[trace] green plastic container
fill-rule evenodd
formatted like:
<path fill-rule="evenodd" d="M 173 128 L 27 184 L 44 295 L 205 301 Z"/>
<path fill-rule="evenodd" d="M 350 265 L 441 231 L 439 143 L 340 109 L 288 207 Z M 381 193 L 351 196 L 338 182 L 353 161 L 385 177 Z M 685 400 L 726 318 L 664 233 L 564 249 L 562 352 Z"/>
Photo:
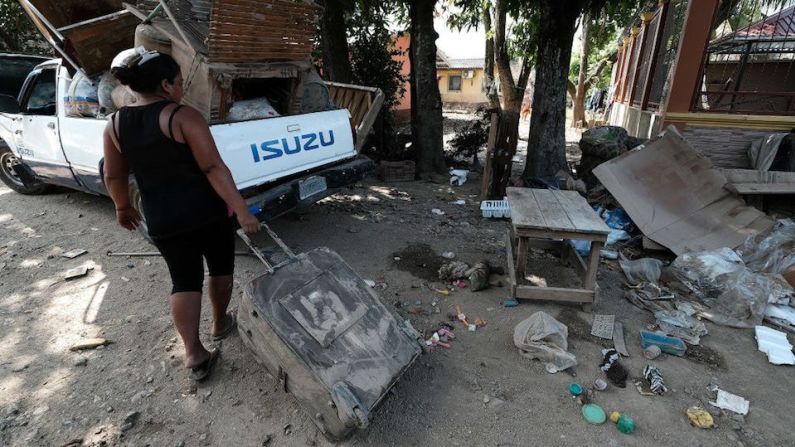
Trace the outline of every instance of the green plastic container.
<path fill-rule="evenodd" d="M 620 432 L 626 434 L 630 434 L 634 432 L 635 428 L 635 422 L 631 417 L 622 415 L 619 419 L 617 423 L 617 427 Z"/>

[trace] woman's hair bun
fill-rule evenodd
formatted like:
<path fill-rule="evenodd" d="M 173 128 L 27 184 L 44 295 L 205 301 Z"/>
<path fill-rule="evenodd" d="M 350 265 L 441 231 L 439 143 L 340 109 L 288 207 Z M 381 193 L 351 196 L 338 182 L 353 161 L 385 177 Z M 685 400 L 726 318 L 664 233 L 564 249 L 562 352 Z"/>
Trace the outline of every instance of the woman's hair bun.
<path fill-rule="evenodd" d="M 128 86 L 133 83 L 137 76 L 136 72 L 135 67 L 113 67 L 111 70 L 111 74 L 123 85 Z"/>

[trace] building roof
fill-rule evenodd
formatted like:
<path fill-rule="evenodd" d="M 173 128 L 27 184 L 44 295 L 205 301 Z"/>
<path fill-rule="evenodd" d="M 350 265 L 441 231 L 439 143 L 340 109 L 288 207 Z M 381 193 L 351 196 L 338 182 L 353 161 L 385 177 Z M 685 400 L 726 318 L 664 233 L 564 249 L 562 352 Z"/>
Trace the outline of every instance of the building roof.
<path fill-rule="evenodd" d="M 464 59 L 447 59 L 448 67 L 444 68 L 459 69 L 484 69 L 484 58 L 466 58 Z"/>
<path fill-rule="evenodd" d="M 710 53 L 733 54 L 750 50 L 751 53 L 775 53 L 784 51 L 788 52 L 792 51 L 792 45 L 786 45 L 787 42 L 795 42 L 795 6 L 792 6 L 712 41 L 709 46 Z M 751 48 L 746 47 L 750 44 Z"/>

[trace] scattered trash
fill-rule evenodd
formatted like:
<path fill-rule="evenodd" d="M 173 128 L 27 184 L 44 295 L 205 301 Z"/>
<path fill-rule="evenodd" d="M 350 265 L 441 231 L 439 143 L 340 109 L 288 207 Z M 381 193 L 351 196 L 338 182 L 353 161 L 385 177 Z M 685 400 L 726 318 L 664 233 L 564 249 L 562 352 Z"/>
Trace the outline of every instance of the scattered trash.
<path fill-rule="evenodd" d="M 372 280 L 366 279 L 364 281 L 369 287 L 373 288 L 376 286 L 376 282 Z"/>
<path fill-rule="evenodd" d="M 467 288 L 468 286 L 467 282 L 463 280 L 459 279 L 460 280 L 455 280 L 452 284 L 457 287 L 461 289 Z"/>
<path fill-rule="evenodd" d="M 62 254 L 61 256 L 68 259 L 72 259 L 84 254 L 87 253 L 87 250 L 81 249 L 73 249 Z"/>
<path fill-rule="evenodd" d="M 656 366 L 651 365 L 647 365 L 643 370 L 643 374 L 644 378 L 648 381 L 651 391 L 659 395 L 661 395 L 667 392 L 667 388 L 664 383 L 664 380 L 660 371 Z"/>
<path fill-rule="evenodd" d="M 765 320 L 771 321 L 775 324 L 786 328 L 792 332 L 795 332 L 795 308 L 788 306 L 777 305 L 769 304 L 765 310 Z"/>
<path fill-rule="evenodd" d="M 583 391 L 583 387 L 576 383 L 573 383 L 569 385 L 569 391 L 572 396 L 576 397 L 581 395 Z"/>
<path fill-rule="evenodd" d="M 446 259 L 454 259 L 456 255 L 455 254 L 454 252 L 445 252 L 441 254 L 442 257 Z"/>
<path fill-rule="evenodd" d="M 515 299 L 507 299 L 509 300 L 505 300 L 500 304 L 504 305 L 502 306 L 508 308 L 516 307 L 519 305 L 518 301 Z"/>
<path fill-rule="evenodd" d="M 661 332 L 671 336 L 677 337 L 692 345 L 698 345 L 700 342 L 700 337 L 708 334 L 705 324 L 681 310 L 667 310 L 655 312 L 654 314 Z"/>
<path fill-rule="evenodd" d="M 514 329 L 514 343 L 522 355 L 531 359 L 538 359 L 547 363 L 546 368 L 548 372 L 554 373 L 565 370 L 577 364 L 576 357 L 567 351 L 568 345 L 567 341 L 568 333 L 568 328 L 563 324 L 544 312 L 536 312 L 528 318 L 519 323 Z"/>
<path fill-rule="evenodd" d="M 645 396 L 656 396 L 656 394 L 650 390 L 648 383 L 641 379 L 633 379 L 633 384 L 635 385 L 636 389 L 640 395 Z"/>
<path fill-rule="evenodd" d="M 630 356 L 627 349 L 624 335 L 623 324 L 619 322 L 614 323 L 613 336 L 613 340 L 615 349 L 624 357 L 628 357 Z"/>
<path fill-rule="evenodd" d="M 703 429 L 711 429 L 714 425 L 714 420 L 711 414 L 706 410 L 702 407 L 698 406 L 692 406 L 686 410 L 686 414 L 692 426 Z"/>
<path fill-rule="evenodd" d="M 64 275 L 65 280 L 69 280 L 83 277 L 87 275 L 90 270 L 93 270 L 93 266 L 87 265 L 76 267 L 66 271 Z"/>
<path fill-rule="evenodd" d="M 770 363 L 776 365 L 795 365 L 795 355 L 792 351 L 793 347 L 789 342 L 785 333 L 763 326 L 755 326 L 755 337 L 758 342 L 758 350 L 766 354 Z"/>
<path fill-rule="evenodd" d="M 593 389 L 597 390 L 598 391 L 602 391 L 606 390 L 608 385 L 606 381 L 601 378 L 597 378 L 593 380 L 592 385 Z"/>
<path fill-rule="evenodd" d="M 466 170 L 454 169 L 450 169 L 449 172 L 451 176 L 449 181 L 450 185 L 458 186 L 462 186 L 466 183 L 468 174 L 469 172 Z"/>
<path fill-rule="evenodd" d="M 469 280 L 472 291 L 479 291 L 489 287 L 488 279 L 491 272 L 490 264 L 484 260 L 476 264 L 466 273 Z"/>
<path fill-rule="evenodd" d="M 661 333 L 640 330 L 641 348 L 645 349 L 651 345 L 656 345 L 665 353 L 682 357 L 687 349 L 685 343 L 679 338 L 671 337 Z"/>
<path fill-rule="evenodd" d="M 660 347 L 657 345 L 650 345 L 644 349 L 643 352 L 645 358 L 649 360 L 653 360 L 660 356 L 662 351 Z"/>
<path fill-rule="evenodd" d="M 628 416 L 619 414 L 617 418 L 614 422 L 617 428 L 621 433 L 626 434 L 630 434 L 634 432 L 636 427 L 634 420 Z M 612 415 L 618 413 L 614 411 L 611 415 L 611 422 L 613 419 Z"/>
<path fill-rule="evenodd" d="M 620 354 L 614 349 L 603 349 L 602 352 L 603 356 L 603 360 L 600 366 L 600 369 L 605 372 L 608 379 L 615 385 L 621 388 L 626 388 L 626 381 L 628 377 L 628 372 L 620 363 Z"/>
<path fill-rule="evenodd" d="M 446 214 L 445 213 L 445 212 L 439 209 L 435 208 L 430 211 L 435 215 L 441 216 Z"/>
<path fill-rule="evenodd" d="M 104 338 L 90 338 L 82 341 L 70 347 L 69 350 L 74 352 L 75 351 L 94 349 L 98 347 L 108 345 L 112 343 Z"/>
<path fill-rule="evenodd" d="M 449 202 L 452 204 L 457 205 L 466 205 L 466 201 L 462 199 L 460 199 L 453 202 Z"/>
<path fill-rule="evenodd" d="M 468 277 L 467 273 L 470 269 L 469 265 L 463 262 L 459 261 L 452 261 L 452 262 L 445 264 L 441 266 L 438 272 L 439 279 L 445 281 L 452 281 L 458 279 L 462 279 Z"/>
<path fill-rule="evenodd" d="M 717 391 L 717 398 L 715 402 L 709 402 L 710 405 L 742 415 L 747 415 L 749 410 L 750 402 L 742 397 L 719 389 Z"/>
<path fill-rule="evenodd" d="M 632 222 L 629 216 L 622 208 L 616 208 L 611 210 L 605 210 L 600 213 L 600 215 L 607 225 L 609 227 L 613 229 L 622 230 L 626 230 L 632 223 Z"/>
<path fill-rule="evenodd" d="M 623 272 L 627 278 L 629 284 L 635 286 L 646 282 L 655 284 L 659 283 L 662 272 L 663 261 L 652 258 L 642 258 L 635 260 L 629 260 L 625 259 L 619 260 L 619 264 Z"/>
<path fill-rule="evenodd" d="M 769 231 L 748 238 L 738 250 L 741 254 L 746 266 L 755 272 L 764 273 L 783 274 L 795 266 L 795 220 L 789 219 L 778 220 Z"/>
<path fill-rule="evenodd" d="M 582 410 L 582 414 L 586 421 L 592 424 L 597 425 L 603 424 L 607 420 L 607 416 L 604 410 L 598 405 L 590 403 L 583 406 Z"/>
<path fill-rule="evenodd" d="M 432 348 L 433 347 L 441 347 L 449 350 L 452 347 L 450 343 L 451 340 L 455 339 L 454 329 L 452 325 L 442 322 L 437 329 L 431 333 L 431 335 L 427 337 L 425 341 L 426 347 Z"/>
<path fill-rule="evenodd" d="M 615 250 L 605 249 L 601 249 L 600 252 L 600 256 L 603 258 L 610 260 L 617 260 L 619 257 L 619 252 Z"/>
<path fill-rule="evenodd" d="M 591 331 L 591 335 L 601 338 L 609 340 L 613 338 L 613 334 L 615 321 L 615 315 L 607 315 L 593 314 L 593 321 Z"/>
<path fill-rule="evenodd" d="M 503 200 L 483 200 L 480 207 L 482 216 L 485 218 L 510 218 L 510 208 L 507 199 Z"/>

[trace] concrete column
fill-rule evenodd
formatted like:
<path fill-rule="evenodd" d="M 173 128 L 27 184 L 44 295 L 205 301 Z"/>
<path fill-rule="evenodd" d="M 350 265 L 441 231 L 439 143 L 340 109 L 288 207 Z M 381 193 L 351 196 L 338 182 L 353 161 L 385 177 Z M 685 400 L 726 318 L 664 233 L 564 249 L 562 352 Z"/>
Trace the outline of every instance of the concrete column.
<path fill-rule="evenodd" d="M 670 87 L 662 109 L 664 115 L 668 113 L 689 113 L 694 100 L 696 90 L 700 83 L 701 71 L 711 31 L 712 25 L 719 0 L 690 0 L 679 42 L 677 57 L 672 67 Z M 670 124 L 681 124 L 667 122 L 663 115 L 663 126 Z"/>

